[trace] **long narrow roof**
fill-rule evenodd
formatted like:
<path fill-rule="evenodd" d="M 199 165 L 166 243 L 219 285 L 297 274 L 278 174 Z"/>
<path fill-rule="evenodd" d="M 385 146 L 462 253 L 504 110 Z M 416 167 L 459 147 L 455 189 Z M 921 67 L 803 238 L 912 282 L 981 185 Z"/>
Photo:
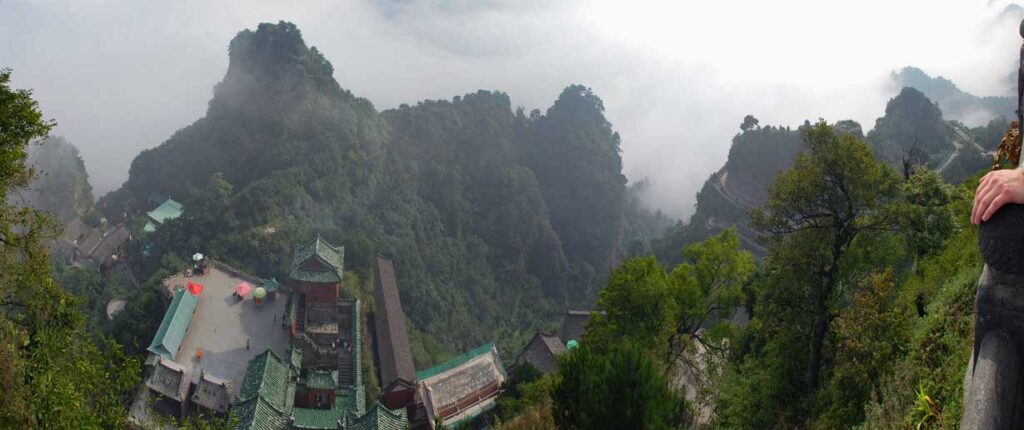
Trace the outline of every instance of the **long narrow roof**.
<path fill-rule="evenodd" d="M 89 257 L 97 263 L 101 263 L 109 260 L 117 248 L 126 242 L 130 237 L 130 231 L 123 225 L 119 225 L 104 236 L 101 240 L 90 252 Z"/>
<path fill-rule="evenodd" d="M 173 360 L 184 337 L 187 329 L 192 319 L 194 312 L 199 301 L 198 297 L 187 292 L 183 289 L 178 289 L 175 293 L 170 305 L 150 345 L 147 350 L 169 360 Z"/>
<path fill-rule="evenodd" d="M 86 233 L 77 243 L 78 248 L 83 254 L 88 255 L 92 253 L 100 243 L 104 235 L 101 229 L 97 228 L 93 228 Z"/>
<path fill-rule="evenodd" d="M 85 235 L 91 228 L 83 222 L 80 217 L 77 217 L 65 224 L 62 239 L 72 243 L 74 243 Z"/>
<path fill-rule="evenodd" d="M 381 381 L 381 386 L 386 387 L 398 379 L 402 379 L 410 383 L 415 382 L 415 370 L 412 358 L 411 348 L 405 322 L 405 316 L 402 307 L 393 265 L 391 261 L 378 255 L 375 267 L 375 286 L 374 295 L 377 308 L 374 317 L 376 332 L 376 343 L 380 363 Z"/>
<path fill-rule="evenodd" d="M 295 280 L 310 282 L 341 282 L 343 269 L 344 247 L 340 246 L 336 247 L 328 243 L 318 236 L 308 244 L 296 246 L 293 257 L 290 276 Z"/>
<path fill-rule="evenodd" d="M 494 343 L 488 343 L 466 352 L 448 361 L 427 369 L 416 372 L 416 378 L 421 381 L 429 379 L 454 369 L 468 362 L 477 357 L 491 353 L 495 348 Z M 503 367 L 501 372 L 504 372 Z"/>

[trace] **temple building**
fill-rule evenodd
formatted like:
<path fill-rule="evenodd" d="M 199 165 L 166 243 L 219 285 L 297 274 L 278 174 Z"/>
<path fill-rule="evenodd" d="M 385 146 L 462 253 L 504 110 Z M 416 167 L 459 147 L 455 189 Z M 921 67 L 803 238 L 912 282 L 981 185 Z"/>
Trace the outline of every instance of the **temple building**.
<path fill-rule="evenodd" d="M 568 310 L 563 317 L 561 325 L 558 334 L 564 344 L 571 340 L 581 341 L 587 325 L 592 315 L 599 312 L 589 310 Z"/>
<path fill-rule="evenodd" d="M 216 377 L 204 372 L 200 376 L 197 385 L 191 398 L 191 403 L 198 408 L 202 408 L 202 412 L 211 416 L 219 416 L 226 415 L 228 412 L 233 391 L 233 381 L 228 380 Z"/>
<path fill-rule="evenodd" d="M 558 369 L 557 357 L 566 352 L 567 347 L 556 334 L 537 332 L 520 354 L 515 361 L 514 366 L 518 366 L 528 362 L 544 373 L 553 373 Z"/>
<path fill-rule="evenodd" d="M 168 221 L 179 218 L 183 212 L 183 205 L 167 196 L 156 208 L 151 211 L 147 212 L 147 222 L 144 227 L 144 231 L 149 232 L 155 231 L 159 226 Z"/>
<path fill-rule="evenodd" d="M 66 224 L 63 235 L 57 239 L 53 250 L 55 255 L 60 255 L 69 265 L 82 264 L 107 268 L 123 260 L 126 255 L 131 235 L 127 227 L 123 225 L 109 226 L 104 220 L 98 228 L 87 225 L 79 218 L 75 218 Z"/>
<path fill-rule="evenodd" d="M 542 332 L 538 331 L 517 357 L 510 369 L 514 368 L 528 362 L 544 373 L 554 373 L 557 369 L 557 357 L 569 350 L 567 346 L 570 342 L 580 342 L 591 317 L 600 312 L 588 310 L 569 310 L 563 315 L 561 324 L 557 333 Z"/>
<path fill-rule="evenodd" d="M 290 275 L 291 281 L 287 310 L 282 322 L 288 331 L 290 347 L 284 357 L 269 349 L 250 361 L 239 393 L 231 407 L 239 430 L 332 429 L 404 429 L 409 426 L 405 408 L 389 409 L 382 403 L 367 411 L 362 369 L 362 326 L 360 300 L 340 296 L 343 273 L 344 247 L 336 247 L 318 237 L 309 243 L 297 246 L 294 252 Z"/>
<path fill-rule="evenodd" d="M 380 384 L 382 388 L 383 403 L 389 408 L 407 407 L 415 401 L 416 380 L 411 348 L 408 336 L 393 264 L 391 260 L 378 256 L 376 260 L 374 276 L 375 280 L 374 298 L 377 308 L 374 315 L 376 358 Z"/>
<path fill-rule="evenodd" d="M 191 371 L 185 366 L 163 357 L 157 357 L 153 364 L 154 368 L 152 374 L 145 381 L 146 388 L 151 391 L 155 400 L 153 408 L 161 412 L 178 418 L 182 417 L 187 413 L 189 400 L 188 395 L 191 378 Z"/>
<path fill-rule="evenodd" d="M 461 355 L 449 361 L 417 373 L 418 385 L 417 395 L 421 400 L 427 416 L 427 424 L 432 428 L 438 419 L 448 428 L 465 425 L 475 428 L 487 426 L 486 420 L 490 411 L 496 406 L 496 399 L 507 378 L 506 373 L 494 344 L 489 343 Z"/>

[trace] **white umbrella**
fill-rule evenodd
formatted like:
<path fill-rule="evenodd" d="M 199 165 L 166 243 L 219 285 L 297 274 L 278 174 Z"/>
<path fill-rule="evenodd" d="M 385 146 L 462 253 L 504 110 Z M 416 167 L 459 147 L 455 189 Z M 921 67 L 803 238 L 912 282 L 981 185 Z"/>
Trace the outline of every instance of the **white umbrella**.
<path fill-rule="evenodd" d="M 197 253 L 192 256 L 192 257 L 194 261 L 201 261 L 204 257 L 202 253 Z"/>

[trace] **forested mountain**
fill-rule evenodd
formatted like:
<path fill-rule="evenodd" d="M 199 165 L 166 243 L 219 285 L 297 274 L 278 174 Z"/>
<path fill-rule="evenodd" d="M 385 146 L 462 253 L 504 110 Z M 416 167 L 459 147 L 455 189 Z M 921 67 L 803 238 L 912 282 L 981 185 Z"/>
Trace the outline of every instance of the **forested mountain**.
<path fill-rule="evenodd" d="M 962 90 L 949 80 L 940 76 L 932 77 L 919 68 L 911 67 L 906 67 L 898 72 L 892 72 L 890 79 L 899 87 L 911 87 L 920 91 L 930 99 L 936 102 L 947 119 L 959 121 L 974 126 L 982 125 L 989 120 L 999 118 L 1012 118 L 1016 109 L 1014 99 L 1008 96 L 995 96 L 979 97 Z M 1012 78 L 1016 80 L 1016 72 Z"/>
<path fill-rule="evenodd" d="M 799 131 L 786 127 L 758 126 L 756 118 L 749 116 L 741 127 L 741 133 L 734 136 L 726 164 L 706 181 L 697 196 L 696 210 L 688 222 L 675 225 L 653 243 L 652 250 L 660 261 L 675 264 L 682 260 L 680 250 L 688 244 L 698 242 L 729 227 L 735 226 L 744 248 L 762 256 L 766 251 L 758 242 L 758 235 L 747 226 L 747 211 L 764 203 L 767 197 L 767 186 L 779 172 L 789 168 L 801 147 Z M 991 164 L 991 154 L 1008 126 L 1003 118 L 990 121 L 986 126 L 969 128 L 958 122 L 945 120 L 939 107 L 916 88 L 905 87 L 887 103 L 884 116 L 878 118 L 866 138 L 877 158 L 895 168 L 907 177 L 916 169 L 927 168 L 937 171 L 946 182 L 957 185 Z M 833 123 L 835 130 L 865 139 L 861 125 L 851 119 Z"/>
<path fill-rule="evenodd" d="M 375 253 L 395 259 L 402 300 L 413 331 L 414 354 L 422 366 L 448 354 L 496 338 L 503 353 L 515 352 L 538 327 L 551 323 L 568 306 L 589 306 L 607 274 L 623 253 L 624 246 L 657 234 L 658 216 L 624 208 L 628 193 L 619 155 L 619 138 L 604 116 L 602 101 L 586 87 L 575 85 L 566 88 L 546 113 L 514 110 L 507 95 L 483 90 L 450 100 L 428 101 L 383 112 L 338 85 L 333 78 L 333 66 L 314 48 L 307 47 L 295 25 L 282 22 L 240 32 L 230 43 L 230 65 L 203 118 L 177 132 L 161 145 L 140 154 L 133 162 L 126 185 L 100 200 L 107 216 L 145 211 L 149 194 L 167 194 L 185 203 L 184 216 L 161 227 L 150 239 L 155 245 L 144 271 L 154 271 L 164 255 L 184 256 L 197 250 L 268 276 L 284 277 L 293 244 L 317 234 L 346 247 L 346 264 L 353 277 L 368 278 Z"/>
<path fill-rule="evenodd" d="M 37 209 L 55 214 L 61 221 L 66 222 L 79 216 L 83 216 L 92 211 L 95 202 L 84 164 L 76 147 L 59 137 L 50 137 L 30 145 L 28 162 L 36 170 L 36 176 L 30 185 L 11 196 L 15 203 L 30 205 Z"/>
<path fill-rule="evenodd" d="M 673 227 L 662 237 L 655 241 L 653 248 L 660 262 L 677 265 L 682 259 L 681 251 L 687 244 L 696 243 L 731 226 L 736 226 L 744 248 L 759 254 L 765 253 L 763 247 L 757 243 L 757 235 L 747 227 L 747 211 L 763 203 L 767 196 L 767 185 L 778 173 L 791 165 L 801 147 L 799 131 L 781 127 L 764 126 L 747 128 L 734 137 L 726 164 L 706 181 L 697 196 L 696 211 L 687 224 L 680 223 Z M 857 124 L 851 121 L 846 124 Z"/>
<path fill-rule="evenodd" d="M 912 165 L 926 165 L 936 169 L 944 158 L 955 150 L 952 126 L 943 119 L 943 115 L 938 106 L 920 91 L 910 87 L 904 87 L 899 94 L 888 102 L 884 116 L 876 120 L 875 127 L 866 135 L 877 157 L 881 160 L 897 167 L 905 163 Z"/>

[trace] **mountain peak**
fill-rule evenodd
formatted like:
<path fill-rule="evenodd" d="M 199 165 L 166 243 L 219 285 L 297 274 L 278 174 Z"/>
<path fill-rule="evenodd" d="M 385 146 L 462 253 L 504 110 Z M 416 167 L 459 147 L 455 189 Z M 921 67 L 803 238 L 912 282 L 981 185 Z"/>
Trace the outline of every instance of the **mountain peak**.
<path fill-rule="evenodd" d="M 948 79 L 941 76 L 932 77 L 921 69 L 909 66 L 891 74 L 891 81 L 898 88 L 912 87 L 920 91 L 926 96 L 938 104 L 944 116 L 948 119 L 956 120 L 970 126 L 983 125 L 992 119 L 1000 117 L 1012 118 L 1015 107 L 1012 97 L 999 96 L 979 97 L 964 91 Z"/>
<path fill-rule="evenodd" d="M 247 29 L 238 33 L 229 44 L 229 66 L 223 81 L 215 87 L 215 96 L 211 103 L 211 110 L 222 107 L 237 108 L 262 103 L 264 97 L 277 95 L 288 100 L 300 100 L 307 97 L 312 93 L 329 94 L 341 94 L 340 86 L 333 80 L 333 67 L 315 47 L 307 47 L 297 26 L 289 22 L 282 21 L 276 24 L 260 23 L 255 31 Z"/>
<path fill-rule="evenodd" d="M 247 29 L 238 33 L 229 44 L 229 77 L 232 68 L 239 68 L 250 73 L 257 72 L 267 73 L 271 77 L 281 77 L 296 68 L 306 69 L 307 72 L 329 76 L 333 75 L 333 67 L 315 47 L 307 47 L 297 26 L 289 22 L 281 21 L 276 24 L 260 23 L 255 31 Z"/>

